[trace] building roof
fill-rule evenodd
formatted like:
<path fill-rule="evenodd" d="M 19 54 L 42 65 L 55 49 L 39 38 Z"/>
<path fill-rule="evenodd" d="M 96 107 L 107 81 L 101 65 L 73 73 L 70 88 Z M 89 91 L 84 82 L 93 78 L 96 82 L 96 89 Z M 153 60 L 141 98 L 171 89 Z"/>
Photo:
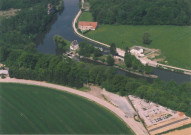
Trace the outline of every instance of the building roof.
<path fill-rule="evenodd" d="M 80 21 L 78 24 L 78 25 L 83 26 L 92 26 L 93 30 L 94 29 L 97 27 L 98 23 L 96 22 L 90 22 Z"/>
<path fill-rule="evenodd" d="M 78 40 L 73 40 L 75 41 L 72 41 L 71 45 L 79 45 L 77 41 Z"/>
<path fill-rule="evenodd" d="M 142 48 L 140 48 L 136 46 L 131 49 L 133 49 L 138 51 Z"/>
<path fill-rule="evenodd" d="M 0 70 L 0 75 L 4 74 L 7 75 L 8 74 L 8 70 Z"/>

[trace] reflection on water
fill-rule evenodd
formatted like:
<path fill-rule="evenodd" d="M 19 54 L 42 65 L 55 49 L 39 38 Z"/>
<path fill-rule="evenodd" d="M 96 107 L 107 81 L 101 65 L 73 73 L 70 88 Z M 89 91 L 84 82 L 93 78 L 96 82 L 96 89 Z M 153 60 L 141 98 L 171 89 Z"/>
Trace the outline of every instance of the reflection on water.
<path fill-rule="evenodd" d="M 35 42 L 37 45 L 43 45 L 44 43 L 45 38 L 46 34 L 50 32 L 51 28 L 51 27 L 56 21 L 58 17 L 59 16 L 55 15 L 50 23 L 46 26 L 46 30 L 40 34 L 38 36 Z M 44 45 L 44 47 L 45 47 L 45 46 Z"/>

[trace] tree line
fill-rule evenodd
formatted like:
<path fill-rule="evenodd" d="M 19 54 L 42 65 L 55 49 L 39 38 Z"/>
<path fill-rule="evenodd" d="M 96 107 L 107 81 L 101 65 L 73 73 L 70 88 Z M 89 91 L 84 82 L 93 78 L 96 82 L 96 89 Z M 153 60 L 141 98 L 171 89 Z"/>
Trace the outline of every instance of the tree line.
<path fill-rule="evenodd" d="M 107 24 L 122 24 L 143 25 L 190 25 L 191 23 L 191 15 L 190 17 L 191 11 L 190 9 L 191 5 L 191 1 L 189 0 L 156 0 L 158 1 L 152 0 L 89 0 L 91 5 L 91 10 L 94 20 L 100 22 L 98 23 Z"/>
<path fill-rule="evenodd" d="M 157 79 L 152 83 L 144 79 L 133 78 L 128 76 L 118 74 L 116 69 L 110 66 L 100 65 L 94 65 L 82 62 L 76 62 L 69 58 L 61 56 L 49 55 L 37 53 L 29 53 L 25 51 L 19 50 L 11 50 L 4 48 L 0 53 L 0 57 L 9 68 L 10 77 L 13 77 L 21 79 L 29 79 L 41 81 L 45 81 L 55 83 L 72 87 L 81 88 L 85 84 L 93 83 L 111 92 L 118 93 L 121 95 L 127 95 L 131 94 L 157 103 L 170 108 L 176 110 L 184 112 L 191 117 L 191 109 L 190 105 L 191 101 L 191 83 L 186 83 L 179 85 L 172 81 L 168 83 Z"/>

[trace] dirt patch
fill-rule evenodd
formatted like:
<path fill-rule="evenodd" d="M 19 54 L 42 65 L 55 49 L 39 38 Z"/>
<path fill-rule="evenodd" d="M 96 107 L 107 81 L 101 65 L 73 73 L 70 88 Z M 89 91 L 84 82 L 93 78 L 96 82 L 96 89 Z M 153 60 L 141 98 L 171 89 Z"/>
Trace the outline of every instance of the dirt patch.
<path fill-rule="evenodd" d="M 191 133 L 191 128 L 185 128 L 187 129 L 177 130 L 173 131 L 166 134 L 162 134 L 165 135 L 190 135 Z"/>
<path fill-rule="evenodd" d="M 19 9 L 9 9 L 11 10 L 1 11 L 0 12 L 0 17 L 7 17 L 16 15 L 17 12 L 21 10 Z"/>
<path fill-rule="evenodd" d="M 120 58 L 122 57 L 114 56 L 115 62 L 115 64 L 121 65 L 125 65 L 124 60 L 125 59 Z"/>
<path fill-rule="evenodd" d="M 160 129 L 153 132 L 149 132 L 152 134 L 150 135 L 153 135 L 167 131 L 173 129 L 186 125 L 191 123 L 191 119 L 190 118 L 187 120 L 185 120 L 181 122 L 171 125 L 168 126 Z M 180 118 L 174 119 L 172 120 L 167 122 L 166 124 L 167 124 L 174 121 L 178 120 L 182 117 L 178 117 Z M 182 131 L 180 130 L 175 130 L 178 131 Z M 165 123 L 161 123 L 161 125 L 163 124 Z M 181 134 L 179 135 L 183 135 L 185 134 Z M 182 130 L 184 130 L 183 128 Z M 172 133 L 171 131 L 170 133 Z M 174 135 L 173 133 L 172 135 Z"/>
<path fill-rule="evenodd" d="M 105 99 L 104 98 L 101 93 L 102 93 L 102 89 L 99 87 L 94 85 L 90 85 L 89 87 L 90 89 L 87 93 L 91 94 L 92 95 L 101 99 Z"/>

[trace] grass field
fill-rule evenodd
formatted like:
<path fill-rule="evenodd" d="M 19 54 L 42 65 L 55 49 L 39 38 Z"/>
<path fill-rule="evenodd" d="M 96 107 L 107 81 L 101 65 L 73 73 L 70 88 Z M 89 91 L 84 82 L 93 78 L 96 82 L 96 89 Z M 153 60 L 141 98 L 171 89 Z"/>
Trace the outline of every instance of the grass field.
<path fill-rule="evenodd" d="M 55 90 L 48 88 L 26 85 L 16 84 L 12 84 L 0 83 L 0 120 L 0 134 L 10 134 L 14 133 L 19 134 L 48 134 L 86 134 L 90 133 L 95 134 L 117 134 L 122 133 L 129 134 L 133 134 L 130 130 L 125 124 L 112 113 L 104 108 L 96 104 L 78 96 Z"/>
<path fill-rule="evenodd" d="M 130 47 L 134 45 L 137 45 L 144 46 L 143 42 L 142 44 L 142 37 L 145 32 L 149 32 L 151 36 L 152 43 L 148 46 L 146 47 L 160 49 L 162 53 L 163 56 L 165 56 L 168 63 L 170 65 L 191 69 L 191 26 L 142 26 L 120 25 L 100 25 L 96 31 L 90 31 L 85 35 L 89 37 L 108 44 L 114 43 L 120 48 L 125 49 L 126 46 Z"/>
<path fill-rule="evenodd" d="M 89 12 L 83 12 L 79 19 L 77 20 L 80 21 L 93 21 L 93 18 L 91 13 Z"/>
<path fill-rule="evenodd" d="M 180 67 L 188 69 L 191 69 L 191 26 L 169 26 L 165 25 L 161 26 L 157 25 L 150 25 L 146 26 L 142 25 L 141 26 L 125 25 L 99 25 L 99 27 L 95 30 L 97 31 L 91 31 L 85 34 L 85 36 L 89 37 L 107 44 L 115 43 L 117 47 L 124 49 L 126 48 L 126 46 L 130 47 L 136 45 L 145 46 L 142 42 L 142 37 L 145 32 L 146 32 L 150 33 L 151 37 L 150 37 L 152 41 L 150 45 L 145 47 L 160 49 L 162 53 L 162 56 L 165 56 L 167 61 L 169 65 Z M 86 22 L 87 20 L 92 18 L 90 12 L 87 12 L 82 14 L 80 18 L 83 22 L 83 18 L 86 18 Z"/>

